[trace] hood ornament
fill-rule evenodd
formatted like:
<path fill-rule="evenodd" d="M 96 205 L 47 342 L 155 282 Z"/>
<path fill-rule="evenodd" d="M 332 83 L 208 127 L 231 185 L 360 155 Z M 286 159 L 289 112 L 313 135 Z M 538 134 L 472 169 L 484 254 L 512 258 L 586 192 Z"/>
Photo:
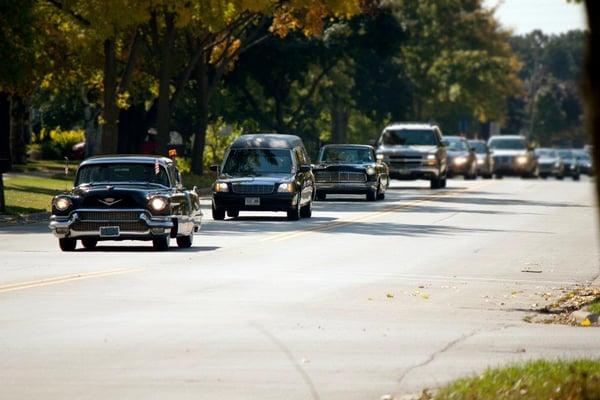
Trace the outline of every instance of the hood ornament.
<path fill-rule="evenodd" d="M 106 198 L 104 200 L 98 199 L 99 202 L 108 206 L 111 206 L 122 201 L 122 199 Z"/>

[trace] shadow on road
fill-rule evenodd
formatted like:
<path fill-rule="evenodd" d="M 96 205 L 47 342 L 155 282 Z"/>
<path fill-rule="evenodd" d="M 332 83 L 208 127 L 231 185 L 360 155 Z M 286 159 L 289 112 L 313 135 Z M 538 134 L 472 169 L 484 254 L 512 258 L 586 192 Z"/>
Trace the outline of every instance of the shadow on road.
<path fill-rule="evenodd" d="M 115 246 L 99 244 L 96 248 L 92 249 L 78 248 L 74 252 L 81 253 L 110 252 L 134 253 L 139 252 L 156 252 L 154 249 L 152 246 Z M 178 253 L 194 253 L 214 251 L 219 249 L 221 247 L 213 246 L 194 246 L 190 248 L 184 249 L 177 248 L 176 246 L 171 246 L 167 253 L 171 252 Z M 165 254 L 165 252 L 158 252 L 156 253 Z"/>

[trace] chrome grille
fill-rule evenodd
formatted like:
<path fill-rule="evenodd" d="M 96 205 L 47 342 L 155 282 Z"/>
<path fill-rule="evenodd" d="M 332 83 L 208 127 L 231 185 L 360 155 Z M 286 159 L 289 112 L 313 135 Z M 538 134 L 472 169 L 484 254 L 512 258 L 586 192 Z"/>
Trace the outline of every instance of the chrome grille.
<path fill-rule="evenodd" d="M 140 214 L 144 212 L 140 210 L 141 211 L 77 211 L 80 220 L 85 221 L 105 221 L 109 222 L 116 221 L 138 221 Z"/>
<path fill-rule="evenodd" d="M 317 182 L 351 182 L 355 183 L 366 182 L 367 178 L 366 174 L 362 173 L 354 172 L 316 172 L 315 178 Z"/>
<path fill-rule="evenodd" d="M 80 232 L 95 232 L 99 231 L 101 227 L 114 226 L 118 226 L 120 231 L 125 232 L 143 232 L 148 231 L 147 225 L 142 221 L 112 221 L 108 223 L 100 221 L 75 221 L 71 226 L 72 230 Z"/>
<path fill-rule="evenodd" d="M 390 156 L 389 161 L 392 166 L 402 167 L 419 166 L 422 164 L 424 157 L 421 155 L 407 155 L 405 156 Z"/>
<path fill-rule="evenodd" d="M 254 195 L 269 194 L 273 193 L 274 189 L 274 184 L 241 184 L 232 184 L 232 190 L 234 193 L 250 195 Z"/>

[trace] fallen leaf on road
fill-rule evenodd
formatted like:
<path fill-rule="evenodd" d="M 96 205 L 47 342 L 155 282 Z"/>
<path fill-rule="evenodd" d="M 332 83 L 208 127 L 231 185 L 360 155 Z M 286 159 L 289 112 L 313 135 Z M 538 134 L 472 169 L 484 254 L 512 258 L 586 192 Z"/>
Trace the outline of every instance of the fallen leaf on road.
<path fill-rule="evenodd" d="M 387 293 L 386 296 L 388 298 L 394 298 L 394 294 L 392 293 Z"/>
<path fill-rule="evenodd" d="M 421 293 L 421 297 L 426 300 L 429 299 L 429 295 L 426 293 Z"/>
<path fill-rule="evenodd" d="M 540 270 L 528 269 L 523 269 L 525 270 L 521 270 L 521 272 L 528 273 L 541 273 L 544 271 Z"/>
<path fill-rule="evenodd" d="M 591 321 L 587 318 L 585 319 L 581 322 L 581 326 L 587 327 L 591 326 Z"/>

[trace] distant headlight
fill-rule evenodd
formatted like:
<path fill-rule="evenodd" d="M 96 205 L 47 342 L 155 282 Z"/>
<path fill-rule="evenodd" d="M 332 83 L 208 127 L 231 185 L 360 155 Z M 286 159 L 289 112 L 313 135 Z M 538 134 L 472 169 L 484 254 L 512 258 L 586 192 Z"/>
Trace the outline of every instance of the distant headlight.
<path fill-rule="evenodd" d="M 167 206 L 168 205 L 168 201 L 167 199 L 163 197 L 158 196 L 150 199 L 149 204 L 150 208 L 155 211 L 159 212 L 164 210 Z"/>
<path fill-rule="evenodd" d="M 436 154 L 428 154 L 427 156 L 427 160 L 436 160 Z"/>
<path fill-rule="evenodd" d="M 229 186 L 224 182 L 219 182 L 215 183 L 215 192 L 229 192 Z"/>
<path fill-rule="evenodd" d="M 293 193 L 294 191 L 294 184 L 291 182 L 287 182 L 285 183 L 281 183 L 278 188 L 277 192 L 280 193 Z"/>
<path fill-rule="evenodd" d="M 374 175 L 376 173 L 375 168 L 372 167 L 368 167 L 366 170 L 367 175 Z"/>
<path fill-rule="evenodd" d="M 54 205 L 56 209 L 60 211 L 64 211 L 68 209 L 72 206 L 72 202 L 69 198 L 65 197 L 59 197 L 54 200 Z"/>
<path fill-rule="evenodd" d="M 518 164 L 522 165 L 527 163 L 528 161 L 528 157 L 526 156 L 520 156 L 516 158 L 517 165 Z"/>
<path fill-rule="evenodd" d="M 468 158 L 460 156 L 462 157 L 457 157 L 453 160 L 454 164 L 459 165 L 465 164 L 467 161 L 467 159 Z"/>
<path fill-rule="evenodd" d="M 560 163 L 559 162 L 555 162 L 554 167 L 559 168 L 560 167 Z"/>
<path fill-rule="evenodd" d="M 481 159 L 477 159 L 477 164 L 479 165 L 483 165 L 485 163 L 485 159 L 479 158 Z"/>

